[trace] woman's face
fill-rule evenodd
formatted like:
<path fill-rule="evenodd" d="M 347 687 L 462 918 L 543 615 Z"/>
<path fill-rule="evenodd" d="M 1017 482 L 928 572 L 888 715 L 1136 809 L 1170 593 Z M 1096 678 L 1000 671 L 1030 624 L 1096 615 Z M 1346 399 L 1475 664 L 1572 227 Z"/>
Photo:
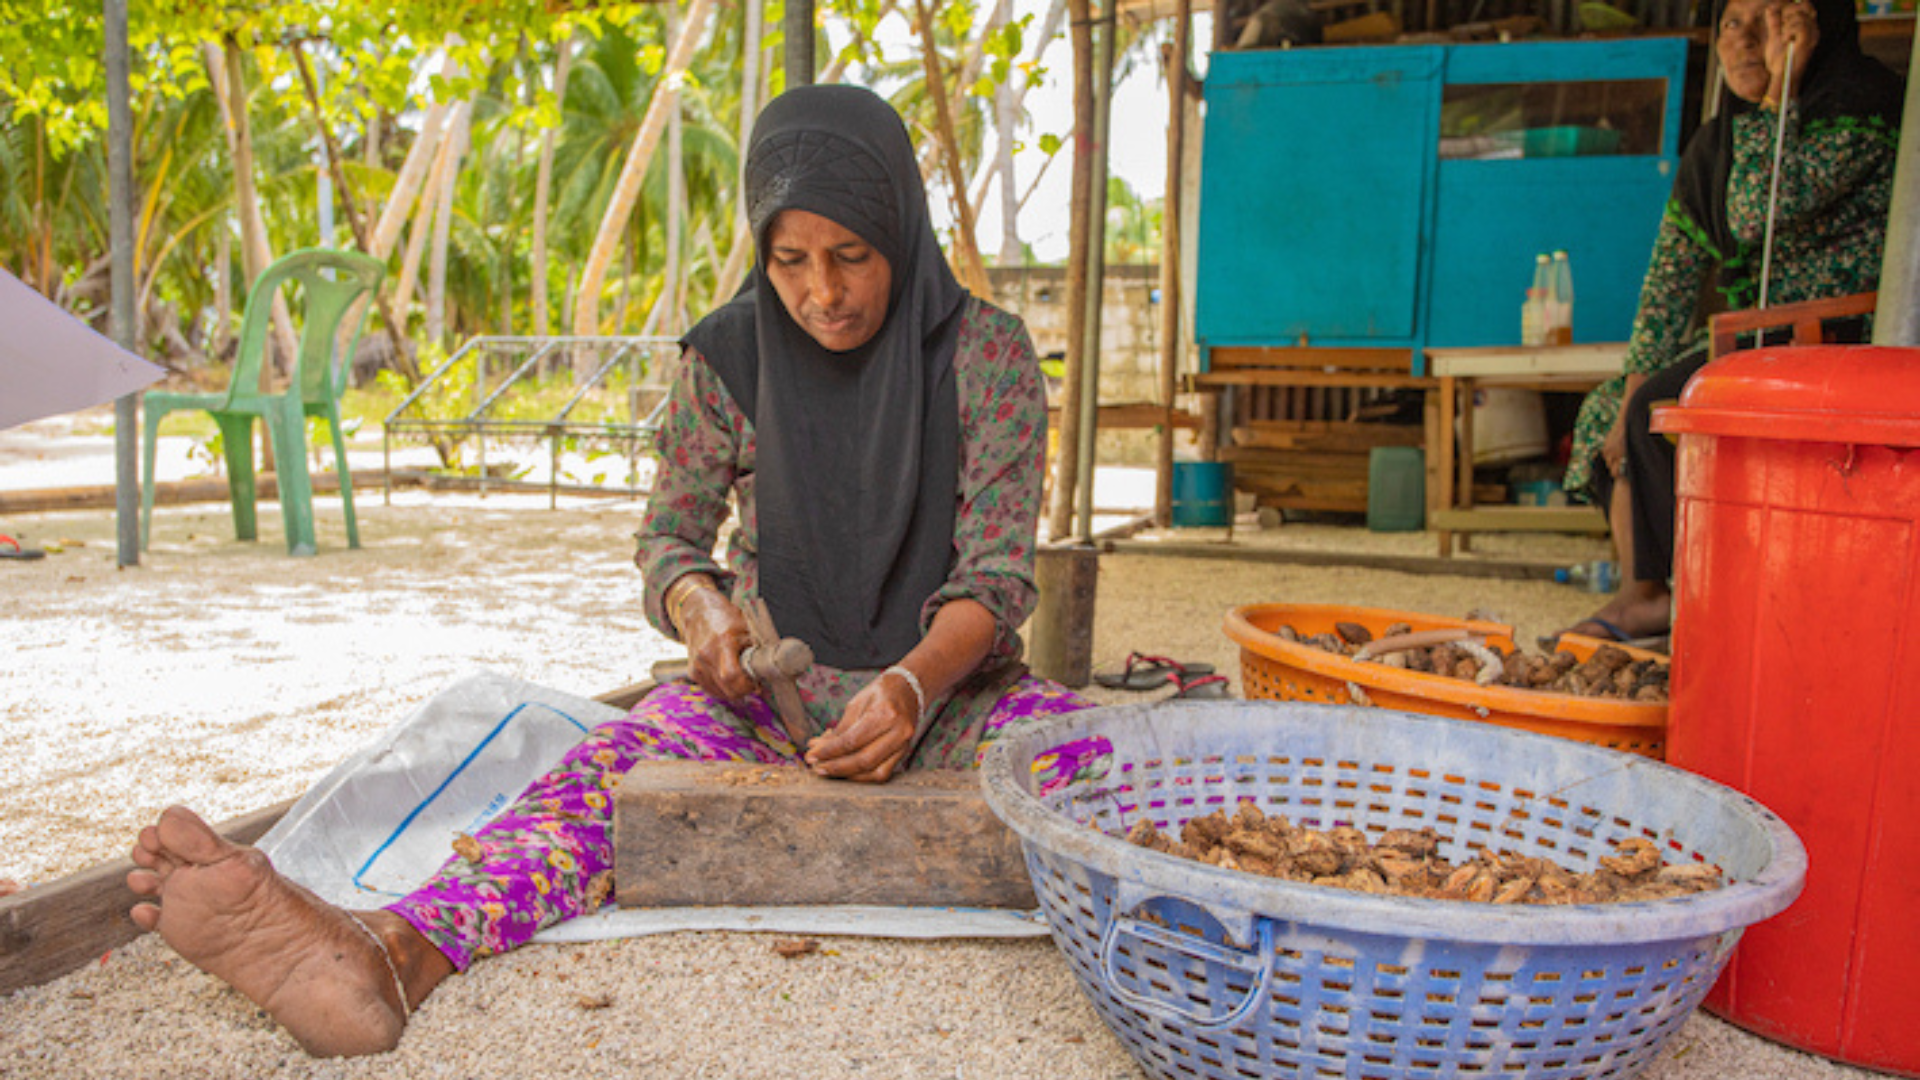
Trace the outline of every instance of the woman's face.
<path fill-rule="evenodd" d="M 854 232 L 825 217 L 803 210 L 780 211 L 769 227 L 767 274 L 789 315 L 817 342 L 830 351 L 847 352 L 865 344 L 877 334 L 887 318 L 891 287 L 891 269 L 886 259 Z"/>
<path fill-rule="evenodd" d="M 1766 65 L 1765 47 L 1767 35 L 1765 13 L 1778 0 L 1728 0 L 1720 21 L 1716 46 L 1729 88 L 1735 95 L 1749 102 L 1759 102 L 1769 89 L 1770 77 Z"/>

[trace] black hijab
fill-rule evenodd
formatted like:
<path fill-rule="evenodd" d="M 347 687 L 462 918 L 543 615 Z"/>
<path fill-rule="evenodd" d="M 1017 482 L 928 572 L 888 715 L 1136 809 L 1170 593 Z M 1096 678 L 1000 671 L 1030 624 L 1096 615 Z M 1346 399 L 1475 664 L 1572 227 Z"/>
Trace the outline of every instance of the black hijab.
<path fill-rule="evenodd" d="M 757 261 L 739 295 L 691 329 L 684 341 L 703 355 L 756 430 L 759 588 L 780 633 L 806 641 L 823 664 L 854 670 L 895 663 L 920 640 L 919 610 L 946 580 L 952 562 L 959 447 L 958 405 L 952 363 L 965 293 L 947 265 L 932 226 L 918 165 L 905 126 L 890 105 L 868 90 L 849 86 L 808 86 L 785 92 L 759 115 L 747 153 L 746 188 Z M 769 225 L 789 208 L 818 214 L 857 234 L 888 261 L 892 281 L 888 314 L 876 337 L 854 350 L 837 354 L 820 345 L 790 316 L 766 274 Z"/>
<path fill-rule="evenodd" d="M 1803 127 L 1849 120 L 1881 123 L 1897 134 L 1905 90 L 1898 76 L 1862 52 L 1859 42 L 1859 26 L 1853 0 L 1814 0 L 1819 39 L 1800 86 L 1793 91 Z M 1755 107 L 1725 89 L 1719 114 L 1702 126 L 1685 148 L 1675 184 L 1675 195 L 1722 261 L 1739 275 L 1747 256 L 1728 222 L 1726 190 L 1734 159 L 1733 139 L 1734 117 Z M 1716 29 L 1727 0 L 1717 0 L 1713 8 Z"/>

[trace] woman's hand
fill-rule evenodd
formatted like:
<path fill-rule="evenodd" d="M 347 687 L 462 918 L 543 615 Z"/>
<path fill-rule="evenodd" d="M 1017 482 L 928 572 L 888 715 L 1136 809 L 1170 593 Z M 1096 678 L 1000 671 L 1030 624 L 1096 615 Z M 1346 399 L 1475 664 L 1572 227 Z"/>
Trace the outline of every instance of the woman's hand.
<path fill-rule="evenodd" d="M 756 692 L 759 686 L 741 665 L 740 656 L 752 639 L 745 616 L 717 586 L 692 589 L 679 603 L 676 627 L 688 648 L 690 673 L 697 684 L 709 692 L 729 701 L 738 701 Z"/>
<path fill-rule="evenodd" d="M 835 725 L 811 743 L 804 758 L 819 775 L 879 784 L 890 779 L 911 747 L 917 726 L 919 702 L 912 688 L 899 676 L 882 674 L 854 696 Z"/>
<path fill-rule="evenodd" d="M 1808 0 L 1787 0 L 1767 7 L 1764 16 L 1767 33 L 1765 50 L 1766 64 L 1769 75 L 1768 100 L 1784 108 L 1786 95 L 1800 91 L 1807 67 L 1819 43 L 1819 31 L 1814 4 Z M 1790 74 L 1787 68 L 1788 43 L 1793 45 L 1793 65 Z"/>
<path fill-rule="evenodd" d="M 1601 449 L 1602 459 L 1610 474 L 1617 480 L 1625 475 L 1626 455 L 1626 432 L 1627 426 L 1623 409 L 1621 416 L 1617 418 L 1603 442 Z"/>

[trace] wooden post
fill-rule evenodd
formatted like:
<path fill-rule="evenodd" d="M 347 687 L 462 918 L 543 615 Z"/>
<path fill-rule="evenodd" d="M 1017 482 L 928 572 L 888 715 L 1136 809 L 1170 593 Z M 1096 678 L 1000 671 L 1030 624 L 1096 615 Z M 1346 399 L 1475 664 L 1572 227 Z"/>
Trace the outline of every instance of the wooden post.
<path fill-rule="evenodd" d="M 1071 688 L 1085 687 L 1091 678 L 1092 639 L 1098 575 L 1098 548 L 1088 545 L 1040 547 L 1035 570 L 1039 596 L 1030 629 L 1030 659 L 1033 673 Z"/>
<path fill-rule="evenodd" d="M 1177 374 L 1181 353 L 1181 226 L 1186 97 L 1188 93 L 1191 0 L 1178 0 L 1174 41 L 1167 63 L 1170 101 L 1168 123 L 1167 169 L 1163 202 L 1160 284 L 1161 316 L 1160 392 L 1166 412 L 1157 445 L 1155 520 L 1162 528 L 1170 525 L 1172 500 L 1172 468 L 1174 448 Z"/>

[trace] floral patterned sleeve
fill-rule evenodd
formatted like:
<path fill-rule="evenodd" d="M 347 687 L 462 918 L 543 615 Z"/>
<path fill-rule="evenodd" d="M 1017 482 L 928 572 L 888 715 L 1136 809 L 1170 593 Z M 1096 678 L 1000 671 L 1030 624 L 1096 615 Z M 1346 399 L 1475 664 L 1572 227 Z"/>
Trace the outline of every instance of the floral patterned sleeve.
<path fill-rule="evenodd" d="M 717 375 L 698 353 L 688 348 L 669 394 L 665 414 L 657 435 L 657 469 L 643 522 L 637 534 L 636 564 L 643 575 L 645 613 L 654 627 L 676 641 L 679 635 L 665 615 L 662 601 L 667 587 L 684 574 L 697 571 L 712 574 L 723 590 L 732 591 L 732 576 L 719 565 L 713 554 L 718 534 L 729 513 L 729 493 L 738 476 L 745 422 Z"/>
<path fill-rule="evenodd" d="M 1663 370 L 1681 355 L 1704 280 L 1716 257 L 1702 230 L 1696 225 L 1677 199 L 1669 199 L 1643 285 L 1624 363 L 1626 373 L 1650 374 Z"/>
<path fill-rule="evenodd" d="M 1775 215 L 1775 231 L 1798 231 L 1814 224 L 1841 204 L 1854 199 L 1879 173 L 1891 174 L 1896 152 L 1896 133 L 1878 118 L 1840 117 L 1803 123 L 1798 107 L 1789 104 Z M 1734 232 L 1748 243 L 1759 243 L 1764 231 L 1768 201 L 1772 191 L 1772 167 L 1779 115 L 1773 108 L 1758 108 L 1734 118 L 1734 160 L 1727 184 L 1727 215 Z"/>
<path fill-rule="evenodd" d="M 963 320 L 955 361 L 961 425 L 961 478 L 954 540 L 956 559 L 947 582 L 923 607 L 920 624 L 925 632 L 942 603 L 959 598 L 975 599 L 993 614 L 998 629 L 989 661 L 1014 657 L 1019 651 L 1018 629 L 1033 611 L 1037 595 L 1034 579 L 1035 543 L 1043 479 L 1046 436 L 1046 400 L 1037 360 L 1024 324 L 1016 317 L 980 303 Z"/>

